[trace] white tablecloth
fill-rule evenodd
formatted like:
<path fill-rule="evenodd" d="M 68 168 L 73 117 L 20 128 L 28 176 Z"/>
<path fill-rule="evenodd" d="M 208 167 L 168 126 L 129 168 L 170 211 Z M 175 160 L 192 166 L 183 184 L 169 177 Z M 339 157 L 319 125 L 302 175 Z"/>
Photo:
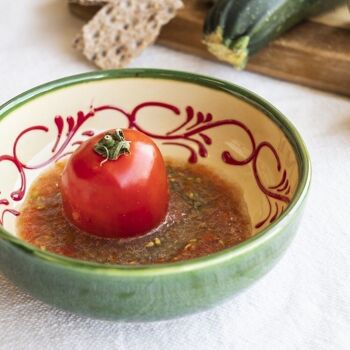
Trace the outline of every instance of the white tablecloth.
<path fill-rule="evenodd" d="M 346 98 L 325 93 L 245 72 L 237 72 L 226 66 L 199 59 L 160 47 L 154 47 L 147 50 L 132 66 L 170 68 L 206 74 L 231 81 L 253 90 L 273 103 L 293 121 L 303 136 L 309 148 L 313 162 L 313 184 L 305 215 L 297 237 L 283 259 L 270 273 L 244 293 L 220 306 L 206 312 L 176 320 L 151 323 L 120 323 L 94 320 L 80 317 L 57 309 L 35 300 L 17 288 L 0 274 L 0 349 L 116 349 L 120 350 L 141 349 L 153 350 L 198 349 L 242 350 L 255 349 L 298 349 L 337 350 L 350 348 L 350 163 L 350 101 Z M 53 79 L 94 69 L 71 49 L 71 40 L 81 25 L 80 21 L 70 16 L 63 0 L 26 0 L 18 1 L 2 0 L 0 12 L 0 103 L 33 86 Z"/>

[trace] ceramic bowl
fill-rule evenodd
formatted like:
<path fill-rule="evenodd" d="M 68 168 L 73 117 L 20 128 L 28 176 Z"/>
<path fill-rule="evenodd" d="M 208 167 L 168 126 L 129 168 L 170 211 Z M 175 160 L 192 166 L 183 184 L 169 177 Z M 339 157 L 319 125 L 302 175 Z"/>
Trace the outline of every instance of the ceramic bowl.
<path fill-rule="evenodd" d="M 296 231 L 310 183 L 310 161 L 304 145 L 297 131 L 283 115 L 266 101 L 241 87 L 211 78 L 182 72 L 160 70 L 133 69 L 90 73 L 69 77 L 40 86 L 16 97 L 0 108 L 0 270 L 13 282 L 40 300 L 67 310 L 97 318 L 127 320 L 159 320 L 189 314 L 209 307 L 241 291 L 270 270 L 289 245 Z M 16 218 L 20 213 L 21 204 L 33 179 L 58 159 L 73 151 L 80 142 L 97 132 L 116 127 L 127 127 L 140 130 L 149 135 L 156 141 L 164 155 L 184 161 L 209 165 L 228 181 L 232 181 L 241 187 L 252 220 L 253 236 L 241 244 L 208 256 L 183 262 L 155 265 L 131 266 L 105 265 L 75 260 L 38 249 L 21 240 L 16 233 Z"/>

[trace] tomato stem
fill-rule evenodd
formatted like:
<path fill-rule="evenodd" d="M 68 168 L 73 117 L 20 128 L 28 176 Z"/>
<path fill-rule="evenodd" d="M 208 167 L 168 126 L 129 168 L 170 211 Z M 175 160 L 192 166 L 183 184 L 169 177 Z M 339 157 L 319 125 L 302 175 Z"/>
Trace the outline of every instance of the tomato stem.
<path fill-rule="evenodd" d="M 102 137 L 94 147 L 94 151 L 101 156 L 105 158 L 100 164 L 101 166 L 109 160 L 114 160 L 118 159 L 121 155 L 130 154 L 130 141 L 125 140 L 124 134 L 122 129 L 115 129 L 115 131 L 106 133 L 103 138 Z"/>

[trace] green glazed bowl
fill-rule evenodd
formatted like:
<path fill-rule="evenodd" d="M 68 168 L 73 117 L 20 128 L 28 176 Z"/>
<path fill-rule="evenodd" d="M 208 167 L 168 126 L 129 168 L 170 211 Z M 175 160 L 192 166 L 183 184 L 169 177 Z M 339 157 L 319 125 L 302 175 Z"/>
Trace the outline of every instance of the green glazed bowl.
<path fill-rule="evenodd" d="M 0 270 L 14 283 L 38 299 L 66 310 L 96 318 L 133 321 L 168 319 L 208 308 L 240 292 L 269 271 L 283 254 L 296 232 L 310 184 L 310 160 L 304 144 L 297 131 L 283 115 L 266 101 L 241 87 L 212 78 L 181 72 L 162 70 L 132 69 L 95 72 L 69 77 L 42 85 L 16 97 L 0 108 Z M 208 256 L 183 262 L 155 265 L 131 266 L 105 265 L 76 260 L 46 252 L 28 244 L 17 236 L 16 220 L 30 184 L 41 171 L 66 154 L 73 151 L 77 144 L 97 132 L 112 127 L 128 127 L 140 130 L 151 136 L 158 144 L 164 156 L 210 166 L 220 172 L 221 176 L 241 187 L 252 222 L 253 235 L 250 239 L 236 246 Z"/>

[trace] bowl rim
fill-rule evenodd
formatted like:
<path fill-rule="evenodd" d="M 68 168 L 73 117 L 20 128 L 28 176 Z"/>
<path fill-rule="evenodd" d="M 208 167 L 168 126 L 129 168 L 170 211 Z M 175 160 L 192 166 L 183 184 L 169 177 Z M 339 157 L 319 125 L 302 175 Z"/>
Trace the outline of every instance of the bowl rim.
<path fill-rule="evenodd" d="M 62 267 L 74 268 L 82 271 L 107 274 L 113 276 L 153 276 L 199 270 L 221 264 L 234 258 L 238 258 L 253 250 L 277 236 L 293 217 L 296 212 L 301 208 L 309 190 L 311 179 L 311 160 L 305 144 L 296 128 L 282 113 L 266 100 L 247 89 L 235 84 L 212 77 L 182 71 L 158 69 L 133 68 L 116 70 L 95 71 L 66 77 L 40 85 L 18 95 L 0 106 L 0 122 L 8 115 L 21 106 L 34 99 L 57 90 L 79 84 L 104 80 L 132 78 L 142 78 L 161 79 L 185 82 L 225 92 L 238 98 L 258 108 L 278 126 L 287 137 L 292 146 L 297 158 L 299 169 L 299 182 L 293 198 L 286 210 L 277 220 L 255 235 L 239 244 L 205 256 L 193 259 L 170 263 L 137 265 L 111 265 L 92 262 L 71 258 L 41 250 L 31 245 L 11 234 L 0 225 L 0 237 L 14 246 L 48 263 L 52 263 Z"/>

